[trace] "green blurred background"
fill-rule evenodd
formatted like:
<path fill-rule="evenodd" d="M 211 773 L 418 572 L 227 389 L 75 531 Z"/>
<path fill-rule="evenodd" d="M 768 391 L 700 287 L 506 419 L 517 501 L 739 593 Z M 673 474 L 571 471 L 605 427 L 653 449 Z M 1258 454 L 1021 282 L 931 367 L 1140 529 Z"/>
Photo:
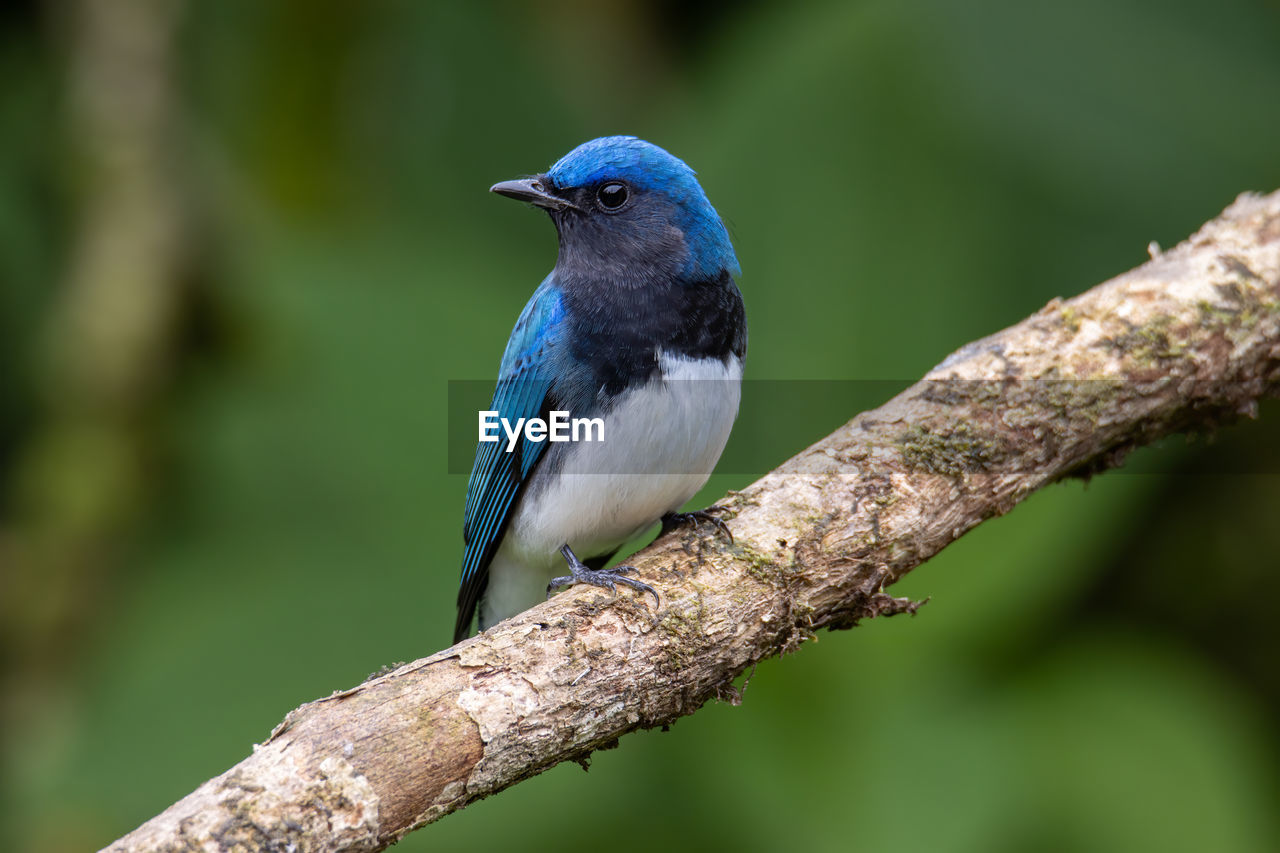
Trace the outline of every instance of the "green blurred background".
<path fill-rule="evenodd" d="M 772 466 L 968 342 L 1144 261 L 1149 240 L 1172 246 L 1244 191 L 1280 188 L 1280 4 L 1263 0 L 910 0 L 906 2 L 636 2 L 463 3 L 219 0 L 69 0 L 7 3 L 0 15 L 0 625 L 3 850 L 74 851 L 104 845 L 242 758 L 292 706 L 446 645 L 453 617 L 465 475 L 449 474 L 445 442 L 449 380 L 491 378 L 514 317 L 554 260 L 554 231 L 542 215 L 485 193 L 491 182 L 543 169 L 575 144 L 600 134 L 636 133 L 692 163 L 735 237 L 751 329 L 749 379 L 846 379 L 847 398 L 786 408 L 749 398 L 733 442 L 737 471 L 713 478 L 703 503 Z M 933 601 L 915 617 L 869 623 L 758 667 L 740 707 L 713 703 L 668 731 L 634 734 L 583 770 L 564 765 L 410 836 L 399 849 L 672 850 L 1280 850 L 1280 627 L 1280 405 L 1209 440 L 1170 439 L 1116 473 L 1050 488 L 959 542 L 896 588 Z"/>

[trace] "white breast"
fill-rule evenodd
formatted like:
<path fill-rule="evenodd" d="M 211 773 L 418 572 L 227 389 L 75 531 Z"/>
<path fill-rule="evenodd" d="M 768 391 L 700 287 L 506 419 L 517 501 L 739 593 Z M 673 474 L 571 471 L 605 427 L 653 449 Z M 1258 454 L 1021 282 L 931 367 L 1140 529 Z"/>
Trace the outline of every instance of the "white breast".
<path fill-rule="evenodd" d="M 557 549 L 567 542 L 581 558 L 609 552 L 648 527 L 665 514 L 679 509 L 707 481 L 727 442 L 740 403 L 741 359 L 694 359 L 662 353 L 659 360 L 662 376 L 620 398 L 604 420 L 604 441 L 551 445 L 517 507 L 503 542 L 490 567 L 490 581 L 482 614 L 484 624 L 490 624 L 542 600 L 549 577 L 567 572 Z"/>

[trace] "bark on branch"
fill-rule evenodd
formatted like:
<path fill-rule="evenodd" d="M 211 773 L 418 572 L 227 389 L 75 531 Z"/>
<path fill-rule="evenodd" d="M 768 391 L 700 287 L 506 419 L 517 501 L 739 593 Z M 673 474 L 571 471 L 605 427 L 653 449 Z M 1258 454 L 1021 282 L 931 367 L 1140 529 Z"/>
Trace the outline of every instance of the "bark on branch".
<path fill-rule="evenodd" d="M 878 409 L 865 413 L 725 501 L 737 544 L 694 533 L 664 537 L 631 561 L 663 595 L 661 610 L 627 591 L 614 600 L 592 588 L 575 588 L 466 642 L 293 711 L 252 755 L 108 848 L 114 851 L 229 849 L 238 845 L 276 849 L 376 850 L 428 822 L 565 760 L 580 759 L 633 730 L 667 724 L 715 697 L 734 699 L 733 679 L 760 659 L 798 648 L 817 629 L 848 627 L 860 619 L 910 610 L 914 605 L 882 590 L 986 518 L 1004 513 L 1031 492 L 1064 476 L 1095 473 L 1120 463 L 1127 451 L 1170 432 L 1212 427 L 1239 414 L 1252 414 L 1260 397 L 1280 390 L 1280 192 L 1262 198 L 1246 196 L 1180 246 L 1065 303 L 1056 299 L 1025 321 L 958 351 L 916 384 Z"/>

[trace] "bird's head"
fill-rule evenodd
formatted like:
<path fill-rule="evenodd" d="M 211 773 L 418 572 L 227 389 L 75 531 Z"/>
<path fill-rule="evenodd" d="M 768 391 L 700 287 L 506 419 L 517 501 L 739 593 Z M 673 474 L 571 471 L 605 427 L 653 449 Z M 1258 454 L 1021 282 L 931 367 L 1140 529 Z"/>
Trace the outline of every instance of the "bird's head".
<path fill-rule="evenodd" d="M 568 274 L 579 274 L 629 287 L 657 279 L 691 281 L 718 279 L 725 271 L 737 276 L 739 266 L 726 229 L 688 165 L 659 147 L 631 136 L 610 136 L 588 141 L 568 153 L 544 174 L 495 184 L 490 191 L 542 207 L 550 213 L 560 236 L 560 257 L 556 267 Z"/>

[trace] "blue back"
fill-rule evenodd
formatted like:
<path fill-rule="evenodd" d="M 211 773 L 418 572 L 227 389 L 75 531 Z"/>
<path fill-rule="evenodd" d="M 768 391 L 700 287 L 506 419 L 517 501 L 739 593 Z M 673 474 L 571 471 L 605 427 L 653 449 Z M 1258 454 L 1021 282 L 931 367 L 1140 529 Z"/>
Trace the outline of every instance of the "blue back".
<path fill-rule="evenodd" d="M 464 551 L 455 642 L 465 637 L 476 603 L 484 588 L 487 568 L 497 548 L 514 502 L 547 443 L 521 440 L 509 453 L 505 433 L 495 442 L 479 442 L 468 485 L 464 516 Z M 532 296 L 520 315 L 504 352 L 495 391 L 490 408 L 512 424 L 521 418 L 545 416 L 544 407 L 555 372 L 555 365 L 563 357 L 557 337 L 565 319 L 560 292 L 549 275 Z"/>

